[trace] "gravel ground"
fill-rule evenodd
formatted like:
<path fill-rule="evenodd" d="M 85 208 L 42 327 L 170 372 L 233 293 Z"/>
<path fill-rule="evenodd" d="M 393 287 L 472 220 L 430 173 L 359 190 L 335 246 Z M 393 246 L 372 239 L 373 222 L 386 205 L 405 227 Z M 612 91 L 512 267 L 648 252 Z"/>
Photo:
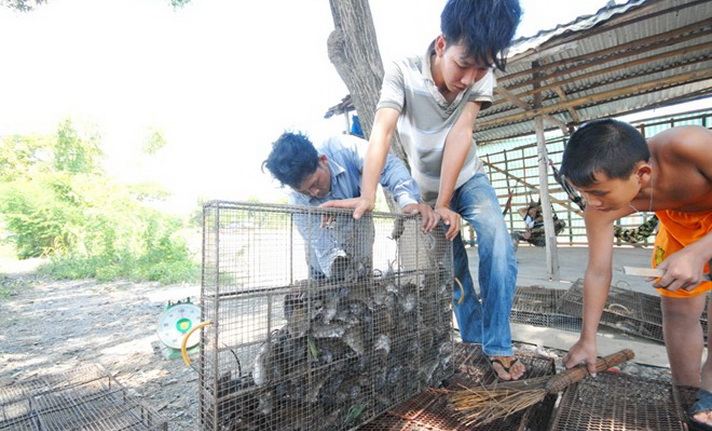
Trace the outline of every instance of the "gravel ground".
<path fill-rule="evenodd" d="M 168 301 L 184 300 L 187 296 L 198 302 L 199 286 L 165 286 L 153 283 L 139 283 L 119 282 L 99 284 L 91 280 L 71 281 L 54 281 L 40 278 L 30 272 L 0 276 L 0 363 L 0 387 L 43 375 L 65 373 L 82 365 L 101 364 L 132 394 L 148 406 L 158 411 L 173 431 L 194 431 L 198 429 L 198 374 L 179 359 L 165 359 L 155 330 L 158 319 Z M 634 363 L 626 363 L 620 372 L 670 381 L 669 369 L 642 366 Z M 519 350 L 559 359 L 565 352 L 520 343 Z M 7 274 L 6 268 L 0 263 L 0 268 Z"/>

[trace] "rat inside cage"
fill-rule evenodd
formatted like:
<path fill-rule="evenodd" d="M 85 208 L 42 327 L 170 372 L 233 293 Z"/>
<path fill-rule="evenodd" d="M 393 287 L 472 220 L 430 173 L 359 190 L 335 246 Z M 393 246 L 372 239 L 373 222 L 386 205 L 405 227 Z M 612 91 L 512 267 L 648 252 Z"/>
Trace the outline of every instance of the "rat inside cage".
<path fill-rule="evenodd" d="M 452 298 L 453 268 L 451 248 L 441 229 L 425 234 L 420 231 L 420 217 L 386 213 L 370 213 L 356 221 L 349 210 L 214 201 L 204 206 L 203 279 L 201 293 L 203 320 L 213 322 L 202 329 L 199 365 L 201 396 L 201 425 L 203 430 L 292 430 L 347 430 L 355 428 L 428 387 L 437 387 L 454 373 L 451 307 Z"/>

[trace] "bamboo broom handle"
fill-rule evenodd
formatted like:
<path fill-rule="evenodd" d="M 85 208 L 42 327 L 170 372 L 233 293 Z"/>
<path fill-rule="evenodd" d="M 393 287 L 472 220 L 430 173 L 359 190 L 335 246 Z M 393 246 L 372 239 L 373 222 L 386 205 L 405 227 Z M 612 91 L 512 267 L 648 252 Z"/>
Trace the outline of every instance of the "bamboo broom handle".
<path fill-rule="evenodd" d="M 568 386 L 581 380 L 589 375 L 589 373 L 585 365 L 582 364 L 569 369 L 557 375 L 548 381 L 545 387 L 548 394 L 552 394 L 562 392 Z M 613 366 L 618 365 L 626 361 L 634 358 L 634 352 L 628 348 L 596 360 L 596 372 L 602 372 Z"/>

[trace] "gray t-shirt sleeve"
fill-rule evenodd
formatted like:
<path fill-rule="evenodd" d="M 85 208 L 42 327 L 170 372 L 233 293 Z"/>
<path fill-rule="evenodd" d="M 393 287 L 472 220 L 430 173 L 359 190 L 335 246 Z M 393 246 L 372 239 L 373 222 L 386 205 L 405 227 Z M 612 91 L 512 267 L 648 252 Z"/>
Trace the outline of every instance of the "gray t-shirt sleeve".
<path fill-rule="evenodd" d="M 481 80 L 475 83 L 469 90 L 466 100 L 469 102 L 481 102 L 482 104 L 480 109 L 483 110 L 489 108 L 493 101 L 493 92 L 496 85 L 496 79 L 492 70 L 490 70 Z"/>
<path fill-rule="evenodd" d="M 385 72 L 379 99 L 376 109 L 377 110 L 383 107 L 393 108 L 401 112 L 403 112 L 405 101 L 405 88 L 403 70 L 398 63 L 392 62 Z"/>

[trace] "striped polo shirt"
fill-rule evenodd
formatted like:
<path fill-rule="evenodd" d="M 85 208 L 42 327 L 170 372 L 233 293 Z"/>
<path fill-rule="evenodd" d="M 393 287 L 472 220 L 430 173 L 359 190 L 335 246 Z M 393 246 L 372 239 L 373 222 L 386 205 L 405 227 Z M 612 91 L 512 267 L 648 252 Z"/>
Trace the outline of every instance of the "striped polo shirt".
<path fill-rule="evenodd" d="M 431 204 L 435 203 L 438 194 L 443 153 L 446 137 L 460 115 L 467 102 L 482 102 L 481 110 L 490 106 L 493 99 L 493 89 L 496 83 L 492 70 L 458 95 L 452 103 L 448 103 L 437 88 L 432 77 L 430 58 L 435 49 L 433 41 L 424 56 L 409 57 L 393 63 L 385 74 L 377 109 L 388 107 L 398 110 L 400 114 L 397 125 L 397 131 L 402 141 L 411 169 L 411 174 L 419 186 L 423 200 Z M 484 173 L 482 163 L 476 155 L 476 143 L 473 136 L 470 149 L 456 183 L 456 189 L 477 173 Z"/>

